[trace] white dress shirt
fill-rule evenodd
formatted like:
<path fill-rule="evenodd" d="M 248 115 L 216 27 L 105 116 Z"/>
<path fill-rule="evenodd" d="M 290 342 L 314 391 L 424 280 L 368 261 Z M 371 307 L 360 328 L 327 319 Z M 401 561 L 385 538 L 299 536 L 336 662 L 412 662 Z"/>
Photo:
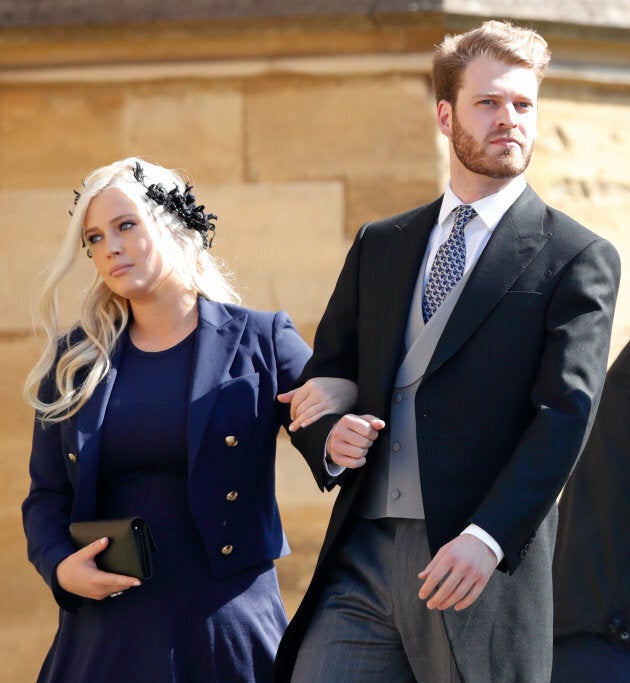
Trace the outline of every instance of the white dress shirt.
<path fill-rule="evenodd" d="M 466 261 L 464 273 L 473 268 L 486 245 L 492 233 L 507 210 L 524 190 L 526 186 L 526 179 L 521 175 L 511 181 L 505 188 L 494 194 L 485 197 L 471 204 L 477 214 L 465 227 L 464 234 L 466 245 Z M 428 248 L 429 252 L 424 277 L 424 287 L 433 262 L 438 249 L 450 234 L 454 221 L 453 211 L 460 205 L 465 203 L 456 196 L 451 187 L 449 182 L 446 188 L 438 219 L 429 238 Z"/>

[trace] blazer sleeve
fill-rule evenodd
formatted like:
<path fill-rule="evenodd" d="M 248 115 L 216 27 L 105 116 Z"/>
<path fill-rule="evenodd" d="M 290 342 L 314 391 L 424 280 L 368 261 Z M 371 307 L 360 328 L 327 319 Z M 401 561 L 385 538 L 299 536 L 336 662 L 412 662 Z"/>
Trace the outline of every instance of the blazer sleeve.
<path fill-rule="evenodd" d="M 311 354 L 311 350 L 307 343 L 303 340 L 287 313 L 280 311 L 274 315 L 272 332 L 276 365 L 276 371 L 277 393 L 283 393 L 289 391 L 295 384 Z M 283 425 L 287 430 L 291 421 L 289 411 L 289 405 L 275 401 Z"/>
<path fill-rule="evenodd" d="M 74 607 L 78 598 L 60 588 L 56 579 L 56 568 L 60 561 L 75 551 L 68 532 L 74 495 L 74 489 L 64 462 L 65 454 L 62 439 L 63 423 L 43 423 L 37 414 L 35 417 L 29 470 L 31 479 L 30 490 L 22 505 L 23 524 L 27 541 L 28 558 L 47 583 L 60 606 L 70 610 Z M 54 395 L 54 372 L 42 382 L 39 394 L 44 401 L 51 401 Z"/>
<path fill-rule="evenodd" d="M 620 274 L 619 256 L 613 246 L 604 239 L 595 239 L 579 252 L 566 266 L 547 308 L 546 314 L 544 348 L 530 398 L 535 411 L 535 417 L 520 439 L 508 462 L 469 521 L 478 525 L 494 537 L 504 550 L 508 570 L 512 573 L 524 557 L 540 525 L 555 501 L 575 465 L 589 434 L 599 401 L 606 370 L 614 309 Z"/>

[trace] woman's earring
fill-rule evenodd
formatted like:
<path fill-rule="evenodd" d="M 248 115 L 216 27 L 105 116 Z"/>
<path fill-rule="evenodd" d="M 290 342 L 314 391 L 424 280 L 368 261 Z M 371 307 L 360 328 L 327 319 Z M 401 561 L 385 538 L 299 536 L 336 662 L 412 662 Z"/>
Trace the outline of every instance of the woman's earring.
<path fill-rule="evenodd" d="M 92 258 L 93 256 L 91 249 L 88 248 L 86 253 L 87 253 L 88 258 Z"/>

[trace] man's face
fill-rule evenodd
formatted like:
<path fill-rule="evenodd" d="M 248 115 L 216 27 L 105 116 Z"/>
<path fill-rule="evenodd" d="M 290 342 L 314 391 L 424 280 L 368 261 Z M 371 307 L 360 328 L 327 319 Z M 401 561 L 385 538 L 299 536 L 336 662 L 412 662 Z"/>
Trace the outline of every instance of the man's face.
<path fill-rule="evenodd" d="M 458 93 L 456 104 L 450 108 L 450 127 L 448 132 L 456 159 L 469 171 L 494 179 L 508 179 L 523 173 L 530 161 L 537 130 L 537 83 L 533 70 L 517 66 L 510 66 L 500 62 L 483 58 L 478 58 L 466 67 L 463 75 L 462 86 Z"/>

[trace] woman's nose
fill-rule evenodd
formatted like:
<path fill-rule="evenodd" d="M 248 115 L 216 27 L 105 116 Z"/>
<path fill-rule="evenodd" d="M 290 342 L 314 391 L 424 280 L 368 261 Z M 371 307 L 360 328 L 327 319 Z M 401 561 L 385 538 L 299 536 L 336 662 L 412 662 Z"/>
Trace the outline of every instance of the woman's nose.
<path fill-rule="evenodd" d="M 121 253 L 121 242 L 119 237 L 115 236 L 107 237 L 106 248 L 106 253 L 109 255 L 115 255 Z"/>

